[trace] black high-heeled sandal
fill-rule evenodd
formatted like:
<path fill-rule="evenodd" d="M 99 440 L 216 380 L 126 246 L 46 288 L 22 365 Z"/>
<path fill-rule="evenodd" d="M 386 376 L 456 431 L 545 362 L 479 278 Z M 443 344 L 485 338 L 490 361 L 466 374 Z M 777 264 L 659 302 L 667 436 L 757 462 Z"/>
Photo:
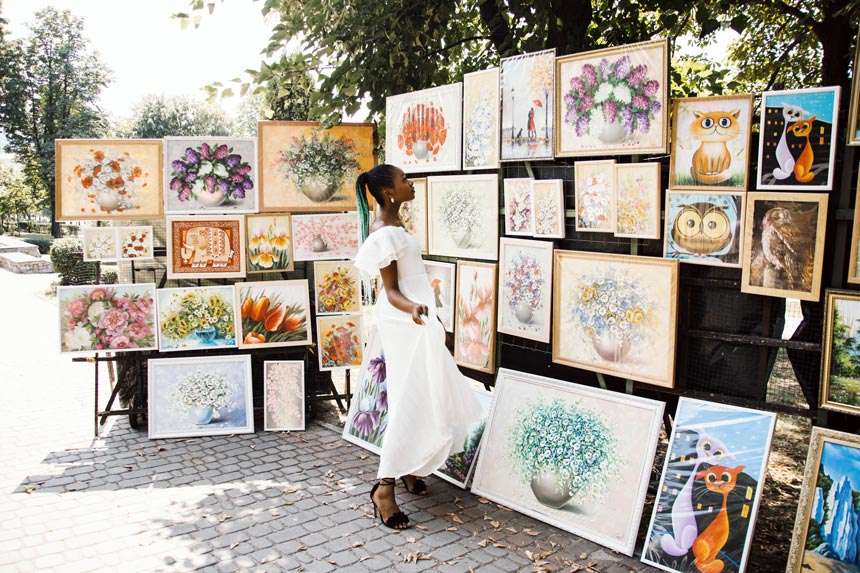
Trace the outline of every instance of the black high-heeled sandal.
<path fill-rule="evenodd" d="M 382 524 L 389 528 L 397 530 L 403 530 L 413 527 L 407 515 L 400 511 L 396 512 L 384 519 L 373 496 L 381 485 L 393 488 L 396 482 L 391 478 L 382 478 L 379 482 L 375 483 L 370 492 L 370 498 L 374 508 L 374 518 L 378 515 Z"/>
<path fill-rule="evenodd" d="M 422 496 L 427 494 L 428 490 L 425 481 L 417 476 L 404 476 L 400 478 L 405 488 L 408 492 L 413 494 Z M 413 480 L 411 488 L 406 478 L 411 477 L 414 479 Z"/>

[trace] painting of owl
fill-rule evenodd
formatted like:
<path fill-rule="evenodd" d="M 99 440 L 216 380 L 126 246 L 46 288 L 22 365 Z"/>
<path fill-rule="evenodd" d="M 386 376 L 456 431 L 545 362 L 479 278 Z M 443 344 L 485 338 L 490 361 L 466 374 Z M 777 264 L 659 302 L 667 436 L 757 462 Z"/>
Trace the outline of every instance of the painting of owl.
<path fill-rule="evenodd" d="M 683 262 L 727 266 L 740 266 L 740 221 L 742 220 L 743 194 L 731 192 L 690 192 L 668 191 L 667 196 L 665 257 L 678 259 Z"/>

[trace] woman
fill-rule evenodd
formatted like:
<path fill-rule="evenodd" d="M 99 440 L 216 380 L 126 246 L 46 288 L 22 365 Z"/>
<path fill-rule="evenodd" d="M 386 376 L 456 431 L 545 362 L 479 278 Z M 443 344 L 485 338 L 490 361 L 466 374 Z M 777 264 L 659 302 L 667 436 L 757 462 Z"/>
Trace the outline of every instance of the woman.
<path fill-rule="evenodd" d="M 382 444 L 377 482 L 369 494 L 383 524 L 396 530 L 412 527 L 408 517 L 401 512 L 396 502 L 394 488 L 396 478 L 401 477 L 408 492 L 419 494 L 426 493 L 426 484 L 419 477 L 428 475 L 443 465 L 448 456 L 462 450 L 467 427 L 481 418 L 481 406 L 453 361 L 445 345 L 445 331 L 437 317 L 433 291 L 425 270 L 418 242 L 407 234 L 399 217 L 400 205 L 415 198 L 414 187 L 401 169 L 391 165 L 382 164 L 358 176 L 356 188 L 362 238 L 366 237 L 355 259 L 356 266 L 364 272 L 381 275 L 383 288 L 372 314 L 381 340 L 386 362 L 389 419 Z M 378 214 L 367 236 L 369 210 L 365 189 L 369 191 L 379 206 Z"/>

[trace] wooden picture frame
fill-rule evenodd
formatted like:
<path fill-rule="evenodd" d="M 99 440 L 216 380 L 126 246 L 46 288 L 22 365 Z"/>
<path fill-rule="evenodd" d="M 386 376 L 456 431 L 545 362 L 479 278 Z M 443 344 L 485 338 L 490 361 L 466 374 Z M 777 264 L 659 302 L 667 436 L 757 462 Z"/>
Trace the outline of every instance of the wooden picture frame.
<path fill-rule="evenodd" d="M 534 232 L 534 225 L 532 191 L 532 178 L 507 178 L 503 180 L 504 216 L 505 236 L 532 236 Z"/>
<path fill-rule="evenodd" d="M 436 261 L 424 260 L 424 264 L 431 286 L 434 290 L 434 295 L 437 315 L 441 321 L 447 332 L 454 333 L 454 311 L 456 296 L 456 264 Z"/>
<path fill-rule="evenodd" d="M 742 261 L 741 292 L 813 301 L 818 301 L 820 296 L 828 201 L 828 193 L 781 193 L 747 192 Z"/>
<path fill-rule="evenodd" d="M 316 317 L 318 356 L 320 372 L 350 368 L 360 368 L 362 364 L 363 343 L 362 316 L 359 312 L 352 314 L 326 315 Z"/>
<path fill-rule="evenodd" d="M 848 275 L 845 281 L 851 284 L 860 284 L 860 264 L 858 264 L 858 258 L 860 258 L 860 250 L 857 245 L 860 244 L 860 201 L 855 200 L 855 204 L 851 238 Z M 860 173 L 858 173 L 858 184 L 860 184 Z"/>
<path fill-rule="evenodd" d="M 852 78 L 851 97 L 849 111 L 849 118 L 845 144 L 854 146 L 860 144 L 860 121 L 858 121 L 858 110 L 860 110 L 860 78 L 858 78 L 858 71 L 860 71 L 860 43 L 856 43 Z"/>
<path fill-rule="evenodd" d="M 832 189 L 837 141 L 840 86 L 831 86 L 790 90 L 762 92 L 760 133 L 758 156 L 757 189 L 764 190 L 828 191 Z"/>
<path fill-rule="evenodd" d="M 374 167 L 378 161 L 374 141 L 376 125 L 372 123 L 343 123 L 323 130 L 318 122 L 294 121 L 259 121 L 258 126 L 259 165 L 258 170 L 260 212 L 312 212 L 356 210 L 355 183 L 357 175 Z M 336 165 L 338 169 L 333 171 L 331 165 Z"/>
<path fill-rule="evenodd" d="M 499 93 L 500 71 L 498 67 L 465 74 L 463 80 L 463 156 L 462 165 L 464 170 L 496 169 L 499 165 L 500 145 L 500 116 Z"/>
<path fill-rule="evenodd" d="M 456 293 L 454 358 L 456 363 L 462 366 L 491 374 L 495 372 L 496 298 L 497 264 L 472 261 L 457 260 L 457 288 Z"/>
<path fill-rule="evenodd" d="M 312 344 L 312 332 L 310 320 L 311 310 L 309 299 L 309 287 L 307 278 L 290 280 L 244 282 L 234 283 L 234 307 L 240 311 L 237 317 L 237 339 L 239 348 L 258 348 L 304 346 Z"/>
<path fill-rule="evenodd" d="M 179 216 L 166 218 L 168 264 L 166 273 L 168 279 L 197 278 L 242 278 L 246 275 L 245 256 L 245 217 L 241 215 L 213 215 L 209 216 Z"/>
<path fill-rule="evenodd" d="M 667 38 L 557 57 L 555 64 L 557 82 L 556 115 L 559 119 L 559 134 L 556 140 L 555 153 L 556 157 L 656 153 L 665 153 L 668 149 L 669 60 Z M 615 95 L 616 90 L 623 92 Z"/>
<path fill-rule="evenodd" d="M 353 258 L 358 253 L 359 245 L 358 213 L 354 212 L 342 213 L 304 214 L 291 216 L 294 261 L 329 260 Z"/>
<path fill-rule="evenodd" d="M 550 323 L 552 303 L 553 246 L 552 242 L 502 237 L 500 241 L 498 289 L 498 311 L 497 328 L 498 332 L 547 343 L 550 341 Z"/>
<path fill-rule="evenodd" d="M 263 364 L 263 418 L 265 431 L 298 431 L 305 430 L 305 393 L 304 362 L 300 360 L 266 360 Z"/>
<path fill-rule="evenodd" d="M 565 238 L 565 214 L 563 180 L 557 179 L 549 180 L 533 180 L 532 185 L 532 210 L 534 221 L 534 238 Z"/>
<path fill-rule="evenodd" d="M 826 290 L 825 295 L 825 306 L 822 348 L 819 408 L 837 411 L 860 416 L 860 378 L 851 375 L 850 368 L 858 363 L 854 353 L 852 340 L 856 337 L 856 317 L 860 317 L 860 292 L 841 290 Z M 847 359 L 848 365 L 843 365 Z"/>
<path fill-rule="evenodd" d="M 135 220 L 160 219 L 163 215 L 162 172 L 163 151 L 161 139 L 131 139 L 127 140 L 111 139 L 56 139 L 55 144 L 55 217 L 57 221 L 90 220 Z"/>
<path fill-rule="evenodd" d="M 441 176 L 428 177 L 428 250 L 430 255 L 496 260 L 498 255 L 499 217 L 498 175 L 494 174 Z"/>
<path fill-rule="evenodd" d="M 406 174 L 460 170 L 462 155 L 462 131 L 463 82 L 450 84 L 386 97 L 386 161 L 403 169 Z"/>
<path fill-rule="evenodd" d="M 556 136 L 555 119 L 555 69 L 554 65 L 556 49 L 541 51 L 501 58 L 499 88 L 501 112 L 500 126 L 501 138 L 500 161 L 519 161 L 552 160 Z"/>
<path fill-rule="evenodd" d="M 290 272 L 294 270 L 293 246 L 291 216 L 288 212 L 246 215 L 247 274 L 256 274 L 280 272 Z"/>
<path fill-rule="evenodd" d="M 666 195 L 664 246 L 663 257 L 687 263 L 737 268 L 741 267 L 741 257 L 744 232 L 743 228 L 745 211 L 746 192 L 688 191 L 677 191 L 669 189 Z"/>
<path fill-rule="evenodd" d="M 399 213 L 403 226 L 407 233 L 414 237 L 418 240 L 422 254 L 427 254 L 428 250 L 427 182 L 427 178 L 411 178 L 415 192 L 415 196 L 413 200 L 402 203 Z"/>
<path fill-rule="evenodd" d="M 614 208 L 615 160 L 577 161 L 574 165 L 575 205 L 576 209 L 575 228 L 577 232 L 583 231 L 601 233 L 613 233 Z"/>
<path fill-rule="evenodd" d="M 674 378 L 679 262 L 661 258 L 554 250 L 552 362 L 670 388 L 674 387 Z"/>
<path fill-rule="evenodd" d="M 724 96 L 673 98 L 672 130 L 669 177 L 670 189 L 686 190 L 747 191 L 749 178 L 749 163 L 753 97 L 750 93 Z"/>
<path fill-rule="evenodd" d="M 332 314 L 356 313 L 361 311 L 361 279 L 360 272 L 350 260 L 340 260 L 338 261 L 314 261 L 313 265 L 314 273 L 314 286 L 315 312 L 316 316 Z"/>
<path fill-rule="evenodd" d="M 157 324 L 159 352 L 202 350 L 209 350 L 217 348 L 235 348 L 237 344 L 237 319 L 239 315 L 236 310 L 232 284 L 225 286 L 201 286 L 157 289 Z"/>
<path fill-rule="evenodd" d="M 661 205 L 660 164 L 656 162 L 650 163 L 633 163 L 615 164 L 613 192 L 612 226 L 615 237 L 659 239 L 661 235 L 660 212 Z"/>

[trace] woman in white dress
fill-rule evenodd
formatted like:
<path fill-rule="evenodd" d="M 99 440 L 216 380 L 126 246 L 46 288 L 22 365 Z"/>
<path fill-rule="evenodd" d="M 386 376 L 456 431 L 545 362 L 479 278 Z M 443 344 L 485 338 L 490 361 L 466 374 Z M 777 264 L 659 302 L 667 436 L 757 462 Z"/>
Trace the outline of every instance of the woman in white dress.
<path fill-rule="evenodd" d="M 382 444 L 377 481 L 369 494 L 383 524 L 396 530 L 411 527 L 409 519 L 397 506 L 394 489 L 396 477 L 401 477 L 408 492 L 419 494 L 426 493 L 426 484 L 419 477 L 428 475 L 443 465 L 449 455 L 462 451 L 468 427 L 481 418 L 480 404 L 457 367 L 445 344 L 445 330 L 436 315 L 433 289 L 427 276 L 417 241 L 406 232 L 399 217 L 400 205 L 415 198 L 414 187 L 401 169 L 391 165 L 382 164 L 359 176 L 356 185 L 360 226 L 364 241 L 355 259 L 356 266 L 364 272 L 381 275 L 383 287 L 373 311 L 373 317 L 382 343 L 386 364 L 389 418 Z M 369 211 L 365 189 L 373 196 L 379 206 L 376 219 L 367 235 Z"/>

